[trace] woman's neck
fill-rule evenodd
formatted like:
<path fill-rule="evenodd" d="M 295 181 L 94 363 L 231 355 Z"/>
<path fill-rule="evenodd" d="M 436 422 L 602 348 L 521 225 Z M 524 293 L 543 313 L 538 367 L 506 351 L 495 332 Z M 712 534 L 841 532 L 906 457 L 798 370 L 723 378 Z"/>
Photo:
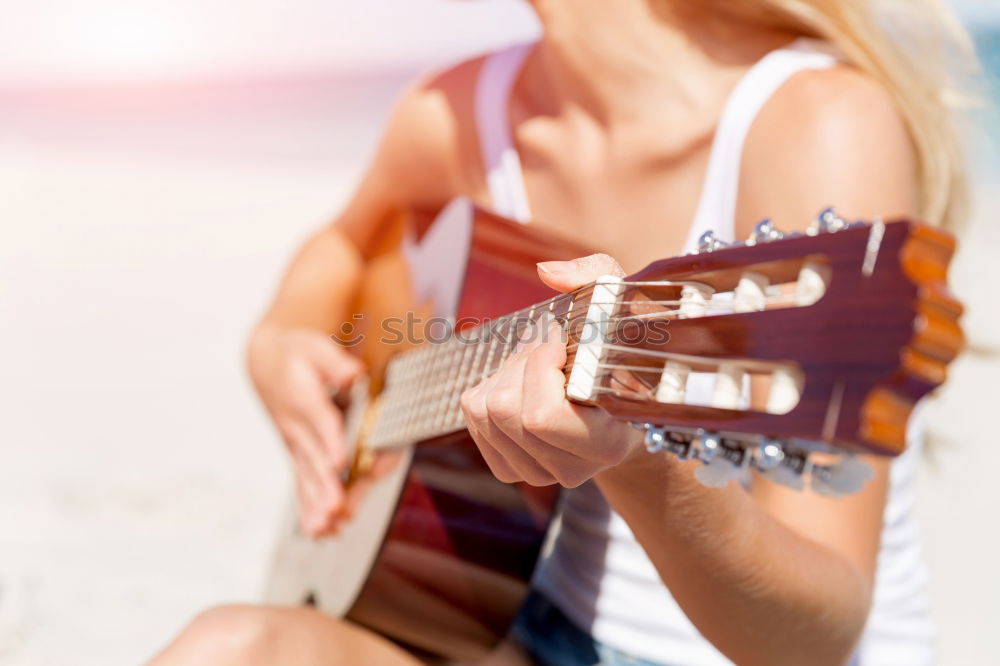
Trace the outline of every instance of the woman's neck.
<path fill-rule="evenodd" d="M 533 102 L 543 112 L 556 114 L 573 105 L 604 125 L 632 121 L 646 113 L 664 113 L 664 104 L 696 110 L 710 109 L 718 104 L 720 81 L 726 80 L 726 70 L 743 70 L 766 53 L 793 39 L 794 35 L 720 17 L 709 1 L 625 0 L 532 0 L 545 30 L 537 51 Z"/>

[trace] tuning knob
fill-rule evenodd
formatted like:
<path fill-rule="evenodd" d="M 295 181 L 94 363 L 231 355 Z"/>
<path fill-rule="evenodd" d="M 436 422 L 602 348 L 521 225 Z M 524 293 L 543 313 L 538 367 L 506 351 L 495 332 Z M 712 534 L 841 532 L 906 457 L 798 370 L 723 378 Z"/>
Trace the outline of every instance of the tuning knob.
<path fill-rule="evenodd" d="M 667 432 L 664 428 L 648 423 L 632 423 L 633 427 L 645 431 L 644 442 L 645 447 L 649 453 L 658 453 L 669 448 L 669 441 L 667 436 Z"/>
<path fill-rule="evenodd" d="M 746 244 L 752 245 L 770 242 L 784 238 L 785 234 L 774 227 L 772 220 L 768 219 L 764 219 L 756 225 Z"/>
<path fill-rule="evenodd" d="M 848 228 L 851 224 L 840 217 L 837 213 L 834 208 L 830 207 L 823 210 L 808 230 L 808 234 L 814 236 L 823 233 L 835 233 Z"/>
<path fill-rule="evenodd" d="M 715 457 L 708 463 L 694 470 L 694 475 L 699 482 L 707 487 L 720 488 L 726 487 L 730 481 L 734 481 L 739 480 L 743 473 L 743 469 L 734 464 L 724 457 Z"/>
<path fill-rule="evenodd" d="M 801 473 L 789 463 L 788 457 L 785 453 L 780 442 L 772 439 L 765 439 L 755 452 L 754 465 L 764 477 L 777 484 L 801 491 L 805 485 Z"/>
<path fill-rule="evenodd" d="M 805 483 L 802 476 L 799 472 L 784 464 L 782 464 L 777 467 L 761 473 L 763 476 L 773 482 L 797 491 L 801 491 L 805 488 Z"/>
<path fill-rule="evenodd" d="M 715 233 L 711 230 L 705 232 L 699 237 L 697 246 L 699 253 L 712 252 L 727 247 L 728 244 L 716 238 Z"/>
<path fill-rule="evenodd" d="M 718 456 L 722 448 L 722 443 L 721 438 L 717 433 L 707 432 L 703 430 L 699 430 L 691 443 L 691 449 L 690 453 L 691 457 L 695 457 L 705 463 L 709 463 Z"/>
<path fill-rule="evenodd" d="M 874 471 L 870 466 L 854 457 L 849 455 L 843 457 L 838 463 L 828 466 L 814 466 L 811 475 L 811 488 L 819 494 L 835 498 L 856 493 L 874 476 Z"/>
<path fill-rule="evenodd" d="M 784 451 L 779 441 L 771 439 L 766 439 L 761 442 L 755 454 L 754 466 L 761 471 L 768 471 L 777 468 L 781 464 L 785 457 Z"/>

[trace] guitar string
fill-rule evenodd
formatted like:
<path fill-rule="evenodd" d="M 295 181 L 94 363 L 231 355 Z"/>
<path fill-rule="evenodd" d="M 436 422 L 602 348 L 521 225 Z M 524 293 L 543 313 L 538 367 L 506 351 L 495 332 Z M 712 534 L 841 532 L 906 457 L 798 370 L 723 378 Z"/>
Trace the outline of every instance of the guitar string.
<path fill-rule="evenodd" d="M 609 316 L 606 321 L 617 321 L 658 318 L 697 318 L 705 315 L 701 314 L 694 317 L 678 311 L 665 310 L 655 312 Z M 676 306 L 683 305 L 683 301 L 677 300 L 631 300 L 633 301 L 598 302 L 590 301 L 587 305 L 672 305 Z M 700 305 L 700 309 L 710 312 L 736 313 L 734 305 L 730 302 L 715 303 L 709 302 Z M 796 305 L 797 301 L 781 296 L 769 296 L 764 298 L 763 307 Z M 520 312 L 530 312 L 529 307 L 512 315 L 499 319 L 501 323 L 508 324 L 513 320 L 518 320 L 526 318 L 520 316 Z M 461 333 L 457 336 L 461 344 L 483 344 L 479 342 L 464 341 Z M 565 316 L 566 312 L 554 313 L 557 318 Z M 454 354 L 459 356 L 461 348 L 455 348 Z M 481 327 L 477 327 L 469 332 L 476 332 Z"/>
<path fill-rule="evenodd" d="M 513 346 L 517 341 L 511 330 L 517 317 L 511 316 L 504 318 L 492 327 L 494 337 L 484 341 L 475 342 L 475 346 L 482 348 L 488 346 L 491 353 L 484 364 L 477 363 L 474 368 L 475 373 L 468 373 L 463 377 L 458 377 L 456 383 L 463 389 L 469 385 L 471 379 L 477 375 L 483 378 L 496 372 L 510 353 Z M 447 345 L 452 348 L 441 358 L 436 361 L 437 370 L 434 376 L 420 380 L 423 385 L 432 387 L 430 391 L 420 391 L 418 399 L 409 401 L 423 403 L 439 401 L 443 397 L 455 392 L 450 385 L 441 385 L 440 378 L 449 374 L 456 364 L 461 364 L 468 353 L 468 348 L 473 343 L 460 342 Z M 563 294 L 550 301 L 563 300 L 567 305 L 573 295 Z M 558 318 L 565 317 L 570 309 L 561 309 L 552 313 Z M 442 356 L 440 348 L 424 354 L 431 356 Z M 499 352 L 498 362 L 494 368 L 492 356 Z M 531 308 L 527 308 L 519 312 L 530 312 Z M 477 353 L 477 357 L 481 358 L 482 354 Z"/>
<path fill-rule="evenodd" d="M 512 350 L 514 339 L 512 335 L 510 340 L 504 340 L 500 361 L 495 368 L 490 361 L 480 371 L 478 361 L 474 365 L 476 372 L 472 375 L 460 376 L 468 354 L 468 344 L 462 344 L 449 352 L 438 366 L 437 382 L 430 382 L 431 386 L 440 386 L 429 395 L 418 391 L 413 400 L 405 401 L 425 406 L 430 399 L 438 402 L 438 409 L 426 420 L 431 422 L 454 421 L 447 413 L 453 411 L 461 392 L 470 386 L 470 378 L 479 374 L 483 379 L 498 371 Z M 512 326 L 527 313 L 527 319 L 537 310 L 542 310 L 544 305 L 558 302 L 571 306 L 560 312 L 549 311 L 558 319 L 566 316 L 579 297 L 588 291 L 592 291 L 595 285 L 588 286 L 565 294 L 560 294 L 528 308 L 523 309 L 499 319 L 498 324 L 507 326 L 506 334 L 510 335 Z M 673 300 L 668 301 L 638 300 L 637 301 L 589 302 L 588 307 L 593 304 L 624 305 L 632 304 L 651 305 L 680 305 L 681 301 Z M 615 322 L 643 317 L 676 317 L 681 314 L 675 310 L 637 315 L 623 315 L 612 318 Z M 765 305 L 794 304 L 792 300 L 778 296 L 765 297 Z M 674 286 L 678 283 L 656 282 L 627 282 L 626 284 L 659 287 Z M 454 381 L 450 381 L 442 386 L 439 377 L 443 373 L 449 378 L 454 371 L 459 372 Z M 710 309 L 730 312 L 734 309 L 727 303 L 721 303 Z M 666 352 L 658 353 L 654 352 L 643 355 L 665 358 L 679 358 Z M 616 349 L 636 353 L 637 349 L 632 347 L 606 346 L 610 350 Z M 573 351 L 580 343 L 570 343 L 567 347 L 567 352 Z M 564 319 L 562 326 L 572 327 L 572 319 Z M 643 367 L 642 372 L 663 372 L 657 369 Z M 575 362 L 570 361 L 563 370 L 570 372 Z M 585 313 L 585 309 L 579 308 L 577 319 Z M 703 363 L 705 359 L 695 359 L 695 363 Z M 460 365 L 457 369 L 453 367 L 457 359 Z M 616 369 L 606 364 L 604 369 Z M 484 343 L 476 342 L 477 347 L 482 347 Z M 414 405 L 406 404 L 407 411 Z M 628 369 L 623 365 L 618 369 Z M 642 353 L 650 350 L 638 350 Z M 713 305 L 707 302 L 705 306 Z M 685 284 L 698 284 L 689 282 Z"/>
<path fill-rule="evenodd" d="M 564 294 L 558 294 L 550 298 L 497 319 L 500 324 L 528 318 L 523 313 L 541 312 L 546 306 L 558 301 L 571 298 L 575 300 L 586 292 L 594 289 L 596 285 L 592 284 Z M 675 306 L 682 305 L 683 301 L 674 299 L 670 300 L 590 301 L 587 305 L 668 305 Z M 664 281 L 656 282 L 623 281 L 619 284 L 626 286 L 652 286 L 661 287 L 693 285 L 703 287 L 708 286 L 701 283 L 691 281 L 679 282 Z M 732 307 L 728 302 L 718 303 L 710 301 L 700 305 L 704 309 L 723 311 L 731 311 Z M 664 312 L 623 315 L 611 318 L 624 319 L 659 315 L 664 316 L 669 316 L 677 313 L 669 311 Z M 786 304 L 795 304 L 792 300 L 782 301 L 780 296 L 769 296 L 765 298 L 765 305 Z M 556 316 L 564 316 L 564 312 Z M 481 326 L 471 330 L 479 330 Z M 410 351 L 420 351 L 416 349 Z"/>
<path fill-rule="evenodd" d="M 577 296 L 593 287 L 589 286 L 577 291 L 558 295 L 529 308 L 525 308 L 514 313 L 498 319 L 498 323 L 508 325 L 512 322 L 527 318 L 521 313 L 530 313 L 535 310 L 541 311 L 545 305 L 551 303 L 572 297 L 575 301 Z M 631 301 L 601 302 L 590 301 L 587 305 L 671 305 L 675 306 L 682 305 L 684 301 L 674 300 L 633 300 Z M 612 321 L 662 317 L 676 317 L 682 314 L 675 311 L 660 311 L 651 313 L 620 315 L 608 318 Z M 719 312 L 733 312 L 733 306 L 727 303 L 709 303 L 701 305 L 703 309 Z M 792 300 L 783 301 L 776 297 L 768 297 L 765 305 L 776 305 L 795 304 Z M 464 354 L 464 347 L 460 347 L 453 350 L 454 355 Z M 626 283 L 631 284 L 663 286 L 663 283 Z M 556 318 L 565 316 L 566 312 L 555 313 Z M 481 326 L 470 330 L 470 334 L 480 330 Z M 463 343 L 462 333 L 458 333 L 456 337 Z M 420 352 L 416 348 L 413 352 Z M 449 363 L 453 359 L 446 359 Z M 483 344 L 479 342 L 474 344 Z"/>
<path fill-rule="evenodd" d="M 696 365 L 702 364 L 717 365 L 722 361 L 714 358 L 643 350 L 617 345 L 606 345 L 606 349 L 613 351 L 645 352 L 644 355 L 671 360 L 681 360 Z M 601 386 L 594 387 L 594 391 L 600 393 L 612 393 L 621 397 L 637 397 L 648 399 L 655 390 L 656 386 L 649 383 L 641 377 L 635 377 L 646 389 L 645 393 L 633 389 L 612 374 L 608 373 L 612 380 L 622 385 L 623 389 Z M 602 363 L 597 367 L 606 371 L 624 370 L 634 373 L 663 373 L 661 368 L 618 363 Z M 436 429 L 429 427 L 433 421 L 413 430 L 413 438 L 418 439 L 446 433 L 447 429 Z M 464 421 L 460 409 L 455 409 L 452 414 L 444 416 L 444 424 L 450 424 L 456 428 L 460 427 Z M 399 437 L 386 437 L 391 441 Z M 568 364 L 567 370 L 572 369 L 572 364 Z"/>
<path fill-rule="evenodd" d="M 395 386 L 390 385 L 392 395 L 402 393 L 406 398 L 397 406 L 409 413 L 415 405 L 423 411 L 427 411 L 426 406 L 447 396 L 446 386 L 442 385 L 442 378 L 451 371 L 457 353 L 468 351 L 469 344 L 453 343 L 446 345 L 431 347 L 423 347 L 401 356 L 394 360 L 394 366 L 402 360 L 404 369 L 407 373 L 407 380 L 415 379 L 419 383 L 416 391 L 406 385 L 412 381 L 400 382 Z M 424 366 L 432 364 L 434 371 L 429 375 L 425 373 L 411 378 L 409 371 L 411 366 Z M 394 425 L 398 425 L 401 421 L 404 427 L 420 427 L 422 423 L 412 424 L 413 419 L 405 414 L 395 420 Z M 505 325 L 509 326 L 508 319 L 502 319 L 491 327 L 483 328 L 483 332 L 491 328 L 500 333 Z M 492 365 L 492 355 L 496 350 L 496 343 L 494 339 L 490 344 L 491 356 L 486 364 L 487 369 Z M 551 298 L 549 302 L 572 299 L 571 295 L 561 294 Z M 522 310 L 510 316 L 512 318 L 527 310 Z M 463 384 L 468 383 L 468 378 L 464 377 Z M 434 417 L 433 412 L 425 421 Z M 483 347 L 482 343 L 477 343 L 476 347 Z M 392 372 L 394 368 L 390 366 L 387 371 Z"/>
<path fill-rule="evenodd" d="M 478 362 L 475 363 L 476 375 L 461 376 L 462 367 L 458 367 L 458 375 L 455 381 L 450 381 L 441 386 L 440 375 L 444 372 L 446 377 L 450 377 L 456 355 L 463 367 L 468 353 L 468 345 L 464 344 L 452 350 L 439 367 L 443 369 L 438 373 L 437 382 L 430 383 L 437 388 L 429 396 L 417 391 L 416 400 L 407 400 L 407 411 L 413 407 L 413 403 L 417 403 L 425 410 L 429 398 L 438 401 L 436 413 L 432 411 L 425 421 L 434 422 L 447 422 L 456 420 L 453 416 L 449 416 L 448 412 L 455 412 L 459 406 L 458 400 L 462 392 L 471 385 L 471 377 L 478 375 L 484 378 L 499 370 L 508 355 L 512 351 L 513 337 L 508 341 L 504 341 L 500 361 L 494 369 L 491 362 L 486 363 L 480 371 Z M 576 297 L 588 289 L 584 288 L 575 292 L 555 296 L 542 303 L 554 303 L 558 301 L 572 305 L 576 304 Z M 538 305 L 518 311 L 499 321 L 507 325 L 509 334 L 510 328 L 522 313 L 528 313 L 529 318 Z M 648 305 L 651 301 L 618 301 L 617 305 L 636 303 Z M 764 300 L 768 304 L 786 302 L 777 297 L 770 297 Z M 668 311 L 648 314 L 664 317 L 680 314 Z M 557 319 L 566 316 L 569 310 L 554 313 Z M 637 317 L 633 315 L 626 315 L 615 318 L 619 321 Z M 565 371 L 570 372 L 575 362 L 572 361 L 566 365 Z M 731 311 L 731 307 L 720 303 L 720 309 Z M 563 326 L 571 326 L 571 319 L 563 320 Z M 577 346 L 571 344 L 566 351 L 570 351 Z M 651 368 L 644 368 L 642 372 L 653 372 Z M 634 348 L 629 347 L 621 349 L 634 352 Z M 663 286 L 663 283 L 646 283 L 652 285 Z M 645 381 L 640 379 L 641 383 L 652 389 Z M 584 315 L 585 310 L 581 307 L 578 312 Z M 482 347 L 484 343 L 477 343 L 477 347 Z M 445 409 L 439 408 L 442 403 Z M 680 303 L 673 300 L 672 304 Z"/>
<path fill-rule="evenodd" d="M 458 348 L 449 350 L 449 355 L 434 364 L 438 367 L 432 377 L 416 377 L 423 386 L 432 386 L 430 391 L 408 391 L 403 387 L 397 387 L 396 393 L 400 392 L 409 397 L 398 407 L 408 411 L 418 411 L 427 412 L 421 421 L 414 425 L 411 418 L 405 416 L 393 423 L 396 427 L 401 419 L 405 430 L 426 431 L 429 423 L 442 420 L 449 421 L 448 416 L 441 417 L 441 412 L 453 412 L 461 392 L 468 388 L 471 378 L 477 376 L 484 378 L 498 371 L 512 350 L 517 341 L 511 334 L 511 329 L 521 313 L 529 313 L 536 308 L 525 308 L 500 320 L 494 327 L 501 337 L 489 340 L 490 356 L 496 351 L 496 340 L 501 339 L 499 360 L 494 368 L 492 358 L 488 358 L 483 368 L 476 367 L 476 372 L 465 377 L 458 384 L 462 391 L 448 390 L 453 387 L 442 386 L 440 378 L 448 372 L 456 357 L 464 356 L 463 352 L 467 350 L 468 345 L 459 343 Z M 560 294 L 543 303 L 553 303 L 560 301 L 567 308 L 552 312 L 557 319 L 565 317 L 570 313 L 579 296 L 593 288 L 589 286 L 568 294 Z M 424 352 L 423 355 L 432 357 L 441 355 L 441 347 Z M 427 409 L 428 404 L 435 405 L 433 410 Z M 586 313 L 581 307 L 578 311 L 581 315 Z M 571 320 L 565 320 L 564 325 L 569 324 Z M 509 336 L 506 341 L 502 336 Z M 481 341 L 477 346 L 484 346 Z"/>
<path fill-rule="evenodd" d="M 464 415 L 460 407 L 455 408 L 444 414 L 438 413 L 432 418 L 426 419 L 424 423 L 405 431 L 399 430 L 386 434 L 377 432 L 375 437 L 367 443 L 372 449 L 386 448 L 443 435 L 460 428 L 464 423 Z M 648 400 L 654 396 L 658 384 L 653 384 L 640 377 L 633 378 L 644 386 L 644 391 L 637 390 L 624 383 L 621 379 L 609 373 L 610 381 L 620 384 L 623 388 L 597 385 L 591 390 L 597 393 L 609 393 L 619 397 L 644 399 Z M 626 364 L 602 363 L 599 368 L 611 371 L 620 369 L 635 373 L 662 373 L 662 369 L 652 367 L 638 366 Z M 718 360 L 708 357 L 697 357 L 706 363 L 716 364 Z"/>
<path fill-rule="evenodd" d="M 459 376 L 459 382 L 450 382 L 442 385 L 439 378 L 446 373 L 450 376 L 454 373 L 453 363 L 438 366 L 443 368 L 438 374 L 437 388 L 429 395 L 422 391 L 416 400 L 407 402 L 417 402 L 422 408 L 426 410 L 428 399 L 433 398 L 453 408 L 457 406 L 457 399 L 461 392 L 471 385 L 473 375 Z M 505 341 L 501 359 L 495 368 L 491 362 L 480 367 L 478 361 L 475 365 L 476 375 L 488 376 L 499 370 L 509 350 Z M 461 362 L 464 367 L 468 353 L 468 345 L 463 345 Z M 570 371 L 575 363 L 570 362 L 565 370 Z M 476 345 L 482 349 L 484 345 Z M 461 366 L 458 373 L 461 375 Z M 436 384 L 431 382 L 432 387 Z M 477 357 L 481 355 L 477 352 Z"/>

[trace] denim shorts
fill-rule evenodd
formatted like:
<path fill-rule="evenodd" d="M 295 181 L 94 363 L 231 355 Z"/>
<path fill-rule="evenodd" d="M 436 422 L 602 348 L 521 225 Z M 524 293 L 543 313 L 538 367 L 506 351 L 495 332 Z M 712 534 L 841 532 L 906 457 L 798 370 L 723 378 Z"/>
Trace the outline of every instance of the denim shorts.
<path fill-rule="evenodd" d="M 661 663 L 646 660 L 632 656 L 597 641 L 585 631 L 573 624 L 560 609 L 539 592 L 532 589 L 511 628 L 510 639 L 527 653 L 536 666 L 668 666 Z M 860 656 L 855 652 L 848 666 L 860 666 Z"/>
<path fill-rule="evenodd" d="M 511 629 L 511 639 L 527 652 L 536 666 L 666 666 L 657 663 L 633 657 L 597 641 L 570 621 L 563 612 L 539 592 L 532 589 Z"/>

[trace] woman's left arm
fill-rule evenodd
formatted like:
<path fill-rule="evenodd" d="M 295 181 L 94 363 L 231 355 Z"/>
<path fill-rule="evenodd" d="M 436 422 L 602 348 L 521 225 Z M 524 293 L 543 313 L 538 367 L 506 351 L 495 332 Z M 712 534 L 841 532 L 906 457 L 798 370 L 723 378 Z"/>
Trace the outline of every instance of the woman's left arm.
<path fill-rule="evenodd" d="M 649 461 L 610 470 L 597 479 L 607 498 L 630 524 L 685 612 L 707 638 L 737 663 L 842 664 L 849 658 L 863 629 L 871 601 L 890 465 L 886 459 L 867 458 L 877 473 L 860 494 L 833 500 L 810 492 L 797 492 L 756 477 L 749 495 L 733 487 L 717 494 L 698 486 L 685 466 L 662 461 L 654 468 Z M 791 80 L 763 110 L 747 138 L 742 169 L 737 236 L 747 238 L 755 221 L 768 217 L 786 231 L 802 229 L 825 207 L 833 205 L 849 219 L 914 215 L 917 208 L 915 155 L 902 119 L 884 89 L 848 68 L 802 74 Z M 670 521 L 671 529 L 657 528 L 658 521 Z M 655 486 L 669 491 L 650 496 Z M 646 504 L 648 497 L 656 497 L 657 507 Z"/>
<path fill-rule="evenodd" d="M 749 491 L 732 484 L 723 490 L 704 487 L 693 478 L 693 464 L 643 452 L 639 432 L 598 410 L 569 403 L 564 396 L 565 349 L 553 327 L 549 339 L 531 341 L 509 359 L 500 372 L 462 396 L 467 424 L 488 463 L 500 480 L 575 486 L 593 477 L 612 506 L 628 523 L 683 611 L 707 639 L 737 664 L 843 664 L 850 658 L 865 624 L 870 604 L 888 480 L 888 462 L 870 459 L 877 475 L 858 495 L 837 500 L 791 491 L 756 477 Z M 878 86 L 848 69 L 798 75 L 769 103 L 753 127 L 745 151 L 739 214 L 741 232 L 748 232 L 753 220 L 768 217 L 787 230 L 803 227 L 821 208 L 834 203 L 853 217 L 914 213 L 914 153 L 895 108 Z M 540 265 L 540 277 L 551 286 L 566 291 L 619 268 L 611 259 L 600 255 L 576 261 Z"/>

